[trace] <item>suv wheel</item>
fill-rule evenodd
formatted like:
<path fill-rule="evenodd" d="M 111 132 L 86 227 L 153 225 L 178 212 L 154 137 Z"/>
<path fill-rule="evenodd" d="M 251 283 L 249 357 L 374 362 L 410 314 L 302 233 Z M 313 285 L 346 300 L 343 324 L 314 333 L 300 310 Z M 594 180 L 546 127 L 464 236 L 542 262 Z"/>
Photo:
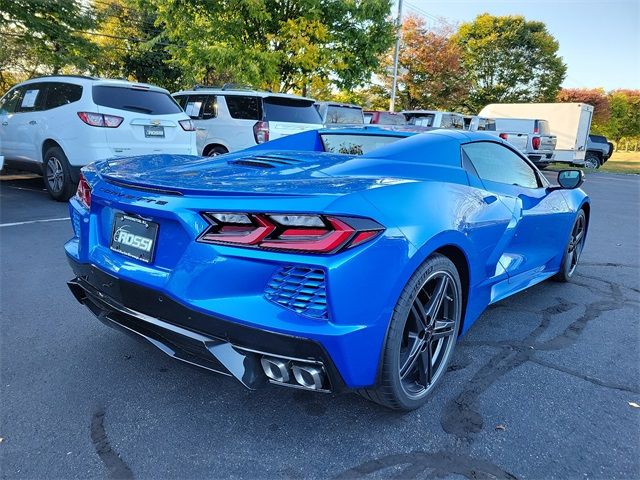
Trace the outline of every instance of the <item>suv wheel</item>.
<path fill-rule="evenodd" d="M 208 150 L 206 156 L 216 156 L 228 153 L 228 151 L 225 147 L 217 145 L 213 147 Z"/>
<path fill-rule="evenodd" d="M 70 166 L 66 156 L 60 147 L 55 146 L 48 149 L 45 153 L 43 165 L 43 173 L 45 185 L 51 197 L 58 201 L 67 201 L 74 193 L 76 186 L 72 178 Z"/>
<path fill-rule="evenodd" d="M 600 165 L 600 160 L 597 154 L 593 152 L 587 152 L 585 158 L 584 163 L 584 167 L 592 169 L 596 169 L 600 168 L 601 164 Z"/>

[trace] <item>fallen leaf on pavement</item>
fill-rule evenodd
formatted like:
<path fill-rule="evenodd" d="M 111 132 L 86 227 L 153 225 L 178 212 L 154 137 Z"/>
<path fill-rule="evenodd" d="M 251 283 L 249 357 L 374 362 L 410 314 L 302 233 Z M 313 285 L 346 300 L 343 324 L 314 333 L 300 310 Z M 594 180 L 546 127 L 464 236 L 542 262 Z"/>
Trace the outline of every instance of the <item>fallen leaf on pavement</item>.
<path fill-rule="evenodd" d="M 496 425 L 495 430 L 498 431 L 505 431 L 506 429 L 507 428 L 503 425 L 501 424 L 497 424 L 499 425 Z"/>
<path fill-rule="evenodd" d="M 628 402 L 629 406 L 633 407 L 634 408 L 640 408 L 640 404 L 639 404 L 635 402 Z"/>

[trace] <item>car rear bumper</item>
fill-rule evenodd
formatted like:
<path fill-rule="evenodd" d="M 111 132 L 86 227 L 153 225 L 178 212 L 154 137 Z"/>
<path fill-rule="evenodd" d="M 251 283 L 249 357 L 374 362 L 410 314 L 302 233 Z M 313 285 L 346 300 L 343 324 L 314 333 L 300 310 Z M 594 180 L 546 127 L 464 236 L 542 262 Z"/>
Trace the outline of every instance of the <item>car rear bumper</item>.
<path fill-rule="evenodd" d="M 94 266 L 80 263 L 68 256 L 69 262 L 76 276 L 68 285 L 75 298 L 84 305 L 102 322 L 150 343 L 175 359 L 235 378 L 247 388 L 256 389 L 269 383 L 324 392 L 345 390 L 345 383 L 330 357 L 321 344 L 309 339 L 263 330 L 228 321 L 193 310 L 156 291 L 113 276 Z M 266 376 L 264 362 L 269 366 L 278 365 L 286 374 L 282 380 L 275 380 Z M 308 374 L 301 379 L 315 379 L 315 383 L 297 380 L 293 372 L 301 369 Z M 197 328 L 186 328 L 180 325 L 186 319 Z"/>

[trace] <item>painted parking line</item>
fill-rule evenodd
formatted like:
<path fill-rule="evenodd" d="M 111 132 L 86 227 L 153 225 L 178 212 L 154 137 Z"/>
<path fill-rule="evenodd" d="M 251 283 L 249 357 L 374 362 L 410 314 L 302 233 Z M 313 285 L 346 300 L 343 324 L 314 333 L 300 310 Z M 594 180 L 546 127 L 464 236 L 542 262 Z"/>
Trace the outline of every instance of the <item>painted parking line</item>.
<path fill-rule="evenodd" d="M 58 218 L 44 219 L 19 222 L 7 223 L 0 224 L 0 228 L 4 227 L 8 227 L 24 225 L 39 223 L 43 223 L 61 221 L 70 220 L 70 217 L 62 217 Z"/>

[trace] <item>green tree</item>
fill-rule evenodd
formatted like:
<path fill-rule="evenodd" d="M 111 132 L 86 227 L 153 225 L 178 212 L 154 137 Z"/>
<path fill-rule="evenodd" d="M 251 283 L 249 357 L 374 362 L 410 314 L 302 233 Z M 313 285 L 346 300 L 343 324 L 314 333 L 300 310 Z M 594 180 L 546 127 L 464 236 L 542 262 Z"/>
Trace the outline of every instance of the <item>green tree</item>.
<path fill-rule="evenodd" d="M 640 137 L 640 90 L 617 90 L 609 93 L 609 101 L 611 112 L 610 119 L 601 131 L 611 139 L 618 141 L 624 137 Z"/>
<path fill-rule="evenodd" d="M 4 46 L 7 37 L 19 38 L 23 53 L 33 59 L 34 70 L 44 73 L 59 73 L 66 68 L 76 71 L 84 71 L 90 66 L 90 58 L 94 58 L 97 50 L 96 45 L 89 40 L 88 32 L 95 27 L 95 15 L 90 6 L 79 0 L 0 0 L 0 38 Z M 16 58 L 17 63 L 21 59 Z"/>
<path fill-rule="evenodd" d="M 294 91 L 313 94 L 314 90 L 321 91 L 333 82 L 340 88 L 352 88 L 368 81 L 371 74 L 379 65 L 379 56 L 393 43 L 394 27 L 389 15 L 391 0 L 232 0 L 225 2 L 213 0 L 153 0 L 157 9 L 159 21 L 165 23 L 175 63 L 183 69 L 189 80 L 200 83 L 222 84 L 228 82 L 242 83 L 284 91 Z"/>
<path fill-rule="evenodd" d="M 455 39 L 462 49 L 462 59 L 463 65 L 469 76 L 471 91 L 469 98 L 469 107 L 476 112 L 489 103 L 498 102 L 537 102 L 554 100 L 566 75 L 566 66 L 558 53 L 559 44 L 552 35 L 548 32 L 544 23 L 537 21 L 527 21 L 523 16 L 494 16 L 486 13 L 478 16 L 473 22 L 461 24 Z"/>
<path fill-rule="evenodd" d="M 119 77 L 141 82 L 153 83 L 172 90 L 176 89 L 180 86 L 181 70 L 170 63 L 171 57 L 164 34 L 164 25 L 158 22 L 154 7 L 147 0 L 94 0 L 98 26 L 94 38 L 101 51 L 95 62 L 95 67 L 98 74 L 110 77 Z"/>

